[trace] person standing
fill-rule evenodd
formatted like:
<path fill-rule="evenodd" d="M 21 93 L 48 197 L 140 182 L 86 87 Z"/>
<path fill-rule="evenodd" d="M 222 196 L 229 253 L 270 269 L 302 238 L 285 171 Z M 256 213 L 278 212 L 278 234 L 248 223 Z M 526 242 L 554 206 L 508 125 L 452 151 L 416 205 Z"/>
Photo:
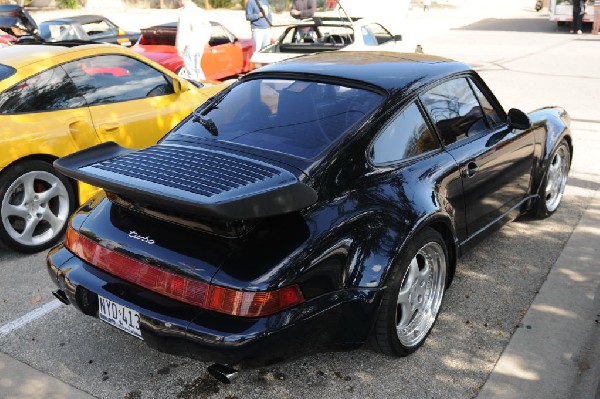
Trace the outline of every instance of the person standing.
<path fill-rule="evenodd" d="M 290 13 L 293 18 L 298 19 L 313 18 L 316 8 L 316 0 L 293 0 L 291 9 Z"/>
<path fill-rule="evenodd" d="M 251 23 L 252 37 L 254 44 L 254 52 L 256 52 L 268 45 L 271 37 L 270 28 L 270 24 L 272 17 L 268 1 L 266 0 L 246 0 L 246 6 L 245 10 L 246 14 L 246 19 Z"/>
<path fill-rule="evenodd" d="M 593 23 L 592 34 L 596 35 L 600 34 L 600 0 L 594 0 L 593 6 L 594 8 L 594 19 Z"/>
<path fill-rule="evenodd" d="M 198 81 L 207 79 L 201 67 L 201 62 L 205 47 L 209 42 L 211 34 L 211 25 L 205 11 L 197 6 L 192 0 L 179 0 L 180 8 L 177 28 L 176 41 L 175 45 L 178 53 L 183 59 L 185 70 L 189 79 Z"/>
<path fill-rule="evenodd" d="M 430 9 L 431 4 L 431 0 L 423 0 L 423 11 L 429 11 Z"/>
<path fill-rule="evenodd" d="M 573 0 L 573 17 L 571 33 L 582 34 L 582 28 L 583 16 L 585 12 L 585 0 Z"/>

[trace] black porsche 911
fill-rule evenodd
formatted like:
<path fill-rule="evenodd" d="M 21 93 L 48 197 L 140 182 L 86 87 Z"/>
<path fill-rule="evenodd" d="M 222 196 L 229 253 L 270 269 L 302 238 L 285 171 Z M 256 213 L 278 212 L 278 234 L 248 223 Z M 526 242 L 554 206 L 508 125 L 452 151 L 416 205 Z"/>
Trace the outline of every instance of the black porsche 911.
<path fill-rule="evenodd" d="M 353 349 L 368 342 L 383 353 L 404 357 L 422 345 L 431 331 L 460 256 L 502 223 L 524 213 L 546 218 L 560 205 L 573 153 L 569 116 L 562 108 L 543 108 L 527 114 L 513 108 L 506 113 L 477 73 L 462 63 L 428 55 L 366 52 L 331 52 L 296 58 L 252 72 L 204 104 L 154 146 L 135 151 L 108 142 L 55 161 L 55 166 L 66 175 L 103 188 L 105 193 L 90 200 L 71 219 L 65 243 L 53 249 L 48 256 L 49 273 L 59 288 L 54 294 L 64 302 L 76 305 L 85 314 L 97 317 L 163 351 L 225 364 L 260 365 L 317 350 Z"/>

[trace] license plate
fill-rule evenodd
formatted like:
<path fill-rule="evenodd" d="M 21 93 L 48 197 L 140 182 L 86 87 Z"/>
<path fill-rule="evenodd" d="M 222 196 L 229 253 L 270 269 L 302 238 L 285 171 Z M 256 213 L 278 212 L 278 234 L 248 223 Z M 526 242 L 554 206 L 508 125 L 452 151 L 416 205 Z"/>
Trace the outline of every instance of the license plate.
<path fill-rule="evenodd" d="M 99 295 L 98 297 L 99 303 L 99 318 L 104 321 L 138 338 L 143 340 L 139 326 L 140 317 L 138 312 L 125 306 L 119 304 L 109 299 L 103 297 Z"/>

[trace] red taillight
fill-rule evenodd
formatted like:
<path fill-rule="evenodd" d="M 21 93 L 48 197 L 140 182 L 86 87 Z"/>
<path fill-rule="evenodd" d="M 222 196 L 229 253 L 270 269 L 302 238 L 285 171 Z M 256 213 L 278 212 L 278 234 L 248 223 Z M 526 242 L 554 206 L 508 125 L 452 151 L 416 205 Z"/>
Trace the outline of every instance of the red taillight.
<path fill-rule="evenodd" d="M 277 290 L 265 292 L 253 292 L 239 291 L 218 286 L 212 285 L 207 306 L 207 308 L 215 311 L 238 316 L 249 316 L 249 317 L 266 315 L 275 313 L 281 310 L 303 302 L 303 296 L 298 286 L 294 285 L 285 287 Z"/>
<path fill-rule="evenodd" d="M 139 261 L 100 245 L 94 241 L 84 236 L 69 226 L 66 235 L 65 246 L 77 256 L 96 267 L 125 280 L 176 300 L 207 309 L 236 316 L 255 317 L 264 316 L 272 314 L 303 302 L 304 298 L 298 286 L 294 285 L 271 291 L 255 292 L 240 291 L 214 285 L 171 273 L 161 269 Z"/>

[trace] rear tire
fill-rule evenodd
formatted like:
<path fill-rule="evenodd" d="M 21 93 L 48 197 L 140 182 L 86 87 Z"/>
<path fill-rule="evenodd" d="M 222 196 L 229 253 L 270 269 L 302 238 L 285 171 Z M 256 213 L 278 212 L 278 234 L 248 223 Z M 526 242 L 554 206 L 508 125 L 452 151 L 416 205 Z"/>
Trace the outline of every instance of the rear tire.
<path fill-rule="evenodd" d="M 566 184 L 570 168 L 571 158 L 570 148 L 565 139 L 562 139 L 552 153 L 544 177 L 542 184 L 539 191 L 539 195 L 532 210 L 532 214 L 539 218 L 545 218 L 553 214 L 560 205 Z"/>
<path fill-rule="evenodd" d="M 447 281 L 448 252 L 443 237 L 435 230 L 427 228 L 407 244 L 387 280 L 388 287 L 385 291 L 371 338 L 371 343 L 373 348 L 383 353 L 394 356 L 406 356 L 417 350 L 426 340 L 437 318 L 443 297 Z"/>
<path fill-rule="evenodd" d="M 46 162 L 35 160 L 15 164 L 3 172 L 0 178 L 0 240 L 5 246 L 23 253 L 34 253 L 50 248 L 62 237 L 66 229 L 68 218 L 75 208 L 74 190 L 68 179 L 59 173 L 50 165 Z"/>

